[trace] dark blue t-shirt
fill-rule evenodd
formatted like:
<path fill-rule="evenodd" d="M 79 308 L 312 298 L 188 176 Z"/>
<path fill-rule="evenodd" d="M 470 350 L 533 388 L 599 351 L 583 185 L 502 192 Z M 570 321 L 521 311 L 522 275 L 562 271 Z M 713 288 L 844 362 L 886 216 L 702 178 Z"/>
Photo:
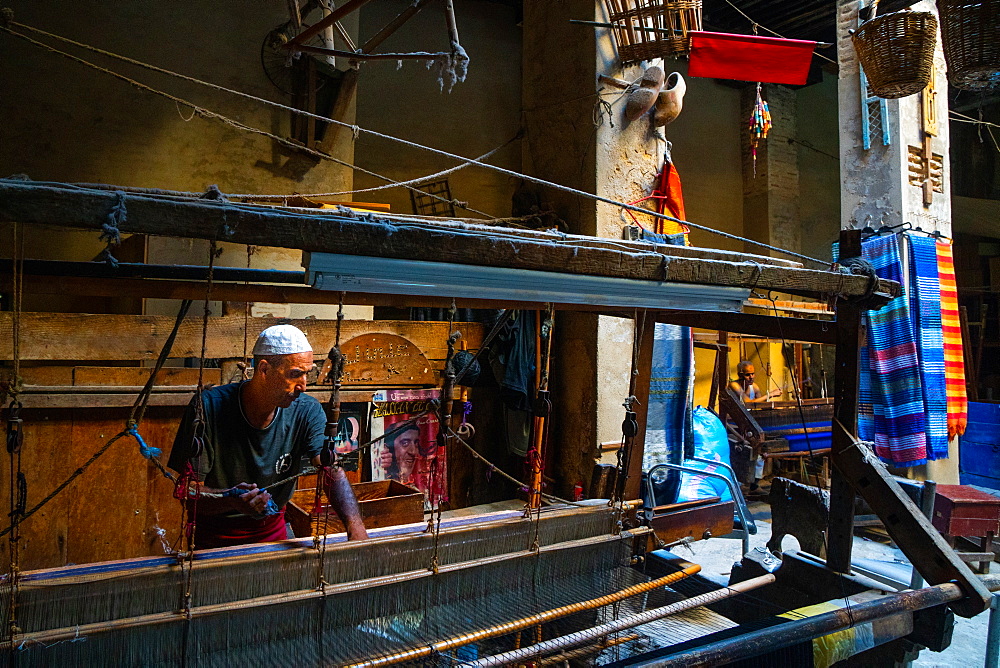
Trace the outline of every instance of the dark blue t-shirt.
<path fill-rule="evenodd" d="M 303 456 L 311 459 L 320 452 L 325 438 L 326 417 L 320 401 L 303 393 L 286 408 L 278 408 L 275 417 L 266 429 L 256 429 L 247 422 L 240 404 L 240 390 L 242 382 L 213 387 L 203 392 L 206 425 L 204 451 L 192 464 L 204 484 L 211 488 L 228 489 L 244 481 L 263 487 L 300 472 Z M 192 434 L 195 411 L 195 398 L 186 410 L 171 451 L 168 466 L 181 473 L 192 454 Z M 288 501 L 296 487 L 293 480 L 269 490 L 275 504 L 281 509 Z"/>

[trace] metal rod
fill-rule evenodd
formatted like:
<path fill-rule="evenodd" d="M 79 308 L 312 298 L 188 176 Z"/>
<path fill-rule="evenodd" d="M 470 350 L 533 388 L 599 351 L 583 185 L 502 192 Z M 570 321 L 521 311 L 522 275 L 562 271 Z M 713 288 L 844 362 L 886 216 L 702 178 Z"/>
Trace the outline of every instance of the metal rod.
<path fill-rule="evenodd" d="M 998 668 L 998 659 L 1000 659 L 1000 593 L 994 593 L 991 601 L 986 648 L 985 668 Z"/>
<path fill-rule="evenodd" d="M 411 661 L 447 651 L 479 641 L 511 633 L 544 623 L 572 614 L 605 606 L 635 595 L 641 594 L 660 587 L 664 587 L 700 572 L 701 566 L 693 565 L 685 569 L 662 578 L 630 587 L 602 597 L 560 607 L 509 622 L 471 632 L 425 646 L 412 649 L 354 664 L 348 668 L 373 668 Z"/>
<path fill-rule="evenodd" d="M 642 638 L 639 634 L 630 634 L 617 638 L 609 638 L 599 643 L 593 645 L 572 650 L 548 657 L 534 663 L 538 667 L 564 663 L 572 659 L 584 657 L 604 650 L 619 645 Z"/>
<path fill-rule="evenodd" d="M 450 55 L 449 52 L 420 52 L 371 54 L 307 45 L 296 45 L 290 48 L 294 51 L 323 55 L 341 56 L 353 60 L 402 60 L 407 59 L 430 60 L 440 57 Z"/>
<path fill-rule="evenodd" d="M 499 666 L 518 663 L 543 654 L 592 642 L 610 634 L 654 621 L 686 610 L 711 604 L 774 582 L 775 577 L 772 573 L 727 587 L 642 613 L 631 615 L 569 635 L 551 639 L 531 646 L 487 657 L 464 664 L 469 667 Z"/>
<path fill-rule="evenodd" d="M 955 601 L 962 597 L 961 589 L 956 584 L 948 583 L 919 590 L 903 592 L 868 602 L 852 604 L 849 609 L 845 608 L 735 636 L 731 638 L 667 657 L 658 658 L 657 666 L 682 667 L 694 665 L 720 665 L 736 658 L 747 659 L 784 648 L 849 627 L 899 613 L 916 611 Z"/>

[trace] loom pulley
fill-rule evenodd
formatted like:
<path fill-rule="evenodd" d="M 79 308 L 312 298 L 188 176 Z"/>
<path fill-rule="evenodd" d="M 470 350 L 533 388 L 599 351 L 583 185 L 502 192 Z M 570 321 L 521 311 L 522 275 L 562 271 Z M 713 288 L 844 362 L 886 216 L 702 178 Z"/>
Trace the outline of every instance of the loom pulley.
<path fill-rule="evenodd" d="M 8 406 L 8 411 L 6 433 L 7 452 L 12 455 L 20 453 L 23 443 L 24 438 L 23 427 L 23 420 L 19 417 L 19 413 L 23 406 L 22 402 L 13 399 Z"/>

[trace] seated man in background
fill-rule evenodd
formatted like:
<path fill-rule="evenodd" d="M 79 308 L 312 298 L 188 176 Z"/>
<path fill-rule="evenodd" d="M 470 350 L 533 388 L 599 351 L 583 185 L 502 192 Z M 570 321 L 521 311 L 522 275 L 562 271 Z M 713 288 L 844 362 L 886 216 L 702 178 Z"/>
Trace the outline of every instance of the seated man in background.
<path fill-rule="evenodd" d="M 190 473 L 203 483 L 201 490 L 223 495 L 219 498 L 201 497 L 188 502 L 195 518 L 195 548 L 208 548 L 288 539 L 284 511 L 297 483 L 293 478 L 300 470 L 303 456 L 319 467 L 325 442 L 326 414 L 319 401 L 305 393 L 307 373 L 314 367 L 312 349 L 302 331 L 291 325 L 278 325 L 263 330 L 253 347 L 254 373 L 251 380 L 214 387 L 203 391 L 204 425 L 197 423 L 196 396 L 187 408 L 170 453 L 169 466 L 179 473 Z M 347 530 L 349 540 L 368 538 L 354 493 L 342 469 L 334 465 L 320 480 L 325 480 L 328 499 Z"/>
<path fill-rule="evenodd" d="M 762 403 L 781 395 L 781 390 L 776 388 L 766 393 L 764 393 L 754 381 L 755 375 L 755 369 L 752 363 L 747 360 L 739 361 L 737 368 L 738 381 L 730 382 L 729 387 L 736 393 L 744 404 Z"/>

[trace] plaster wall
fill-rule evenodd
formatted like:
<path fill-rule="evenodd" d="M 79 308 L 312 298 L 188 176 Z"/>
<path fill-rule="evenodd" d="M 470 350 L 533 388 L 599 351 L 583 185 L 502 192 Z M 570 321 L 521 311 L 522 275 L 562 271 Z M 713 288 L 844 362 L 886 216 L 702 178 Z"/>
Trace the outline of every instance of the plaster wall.
<path fill-rule="evenodd" d="M 743 235 L 743 209 L 740 136 L 739 90 L 708 79 L 688 78 L 686 61 L 657 59 L 648 63 L 662 66 L 667 75 L 675 71 L 685 77 L 687 87 L 682 114 L 665 128 L 653 128 L 648 115 L 630 123 L 624 116 L 625 96 L 615 89 L 604 88 L 603 98 L 611 107 L 604 107 L 596 131 L 597 193 L 626 203 L 647 196 L 655 186 L 657 174 L 663 163 L 665 140 L 669 140 L 672 161 L 681 176 L 688 220 L 737 235 Z M 633 325 L 631 320 L 601 316 L 598 323 L 597 398 L 598 411 L 597 434 L 599 442 L 619 441 L 621 437 L 622 403 L 628 393 L 632 360 Z M 622 69 L 608 31 L 597 30 L 597 72 L 632 82 L 641 77 L 645 67 L 633 65 Z M 597 207 L 597 235 L 620 239 L 623 226 L 633 220 L 610 205 L 599 203 Z M 692 245 L 742 251 L 742 243 L 693 228 L 689 236 Z M 713 363 L 697 358 L 696 399 L 702 395 L 706 404 Z M 652 228 L 653 219 L 639 215 L 641 225 Z"/>
<path fill-rule="evenodd" d="M 6 36 L 0 43 L 0 83 L 5 93 L 0 99 L 0 140 L 9 149 L 0 154 L 0 174 L 23 172 L 37 180 L 96 182 L 201 192 L 211 183 L 230 193 L 280 193 L 334 190 L 350 186 L 351 172 L 330 162 L 307 169 L 289 163 L 293 153 L 264 137 L 241 131 L 215 120 L 191 117 L 189 109 L 16 39 Z M 188 0 L 168 4 L 147 2 L 113 3 L 96 1 L 35 3 L 16 0 L 10 3 L 17 21 L 204 80 L 287 104 L 287 98 L 267 80 L 260 63 L 260 47 L 267 32 L 287 20 L 283 4 L 267 4 L 250 13 L 244 3 L 223 0 L 208 6 Z M 254 127 L 287 137 L 290 114 L 71 47 L 58 45 L 89 60 Z M 352 160 L 352 146 L 346 142 L 334 150 L 337 158 Z"/>
<path fill-rule="evenodd" d="M 352 171 L 332 162 L 316 162 L 267 138 L 236 129 L 218 121 L 190 115 L 190 109 L 8 36 L 0 42 L 0 85 L 6 93 L 0 97 L 0 141 L 8 149 L 0 153 L 0 174 L 24 173 L 37 180 L 98 183 L 199 192 L 214 183 L 225 193 L 273 194 L 323 192 L 351 189 Z M 245 4 L 226 0 L 207 6 L 185 0 L 175 3 L 50 2 L 43 5 L 15 0 L 11 3 L 16 21 L 207 81 L 286 104 L 290 100 L 267 79 L 259 55 L 265 34 L 288 19 L 283 4 L 270 4 L 248 12 Z M 291 114 L 47 40 L 91 61 L 256 128 L 282 136 L 290 133 Z M 68 260 L 90 260 L 104 247 L 95 233 L 60 231 L 58 235 L 31 230 L 27 247 L 29 257 Z M 206 264 L 208 243 L 151 237 L 146 255 L 151 263 Z M 301 253 L 282 249 L 267 249 L 252 260 L 254 268 L 301 269 Z M 218 264 L 246 267 L 245 247 L 226 249 Z M 353 161 L 353 144 L 343 139 L 332 149 L 335 158 Z M 149 300 L 149 313 L 174 312 L 175 304 Z M 292 311 L 321 316 L 322 308 L 295 306 Z M 349 32 L 358 30 L 354 17 L 344 21 Z"/>
<path fill-rule="evenodd" d="M 467 78 L 450 91 L 441 89 L 433 71 L 429 71 L 422 61 L 404 61 L 397 70 L 397 61 L 373 61 L 361 66 L 358 87 L 358 117 L 362 126 L 467 157 L 476 157 L 505 145 L 486 161 L 515 171 L 521 168 L 520 142 L 515 139 L 521 126 L 521 30 L 512 7 L 480 0 L 455 3 L 460 40 L 470 59 Z M 456 166 L 456 162 L 430 153 L 362 134 L 355 143 L 358 166 L 396 180 L 414 179 Z M 477 167 L 468 167 L 447 176 L 453 197 L 493 217 L 510 216 L 511 196 L 516 185 L 511 177 Z M 448 36 L 442 3 L 431 3 L 379 46 L 378 52 L 448 51 Z M 405 0 L 383 0 L 366 5 L 361 11 L 360 35 L 363 42 L 412 3 Z M 344 197 L 356 201 L 389 203 L 393 212 L 412 213 L 410 191 L 401 187 Z M 384 185 L 384 181 L 360 172 L 355 175 L 356 189 Z M 456 216 L 481 217 L 474 213 L 457 209 Z"/>

